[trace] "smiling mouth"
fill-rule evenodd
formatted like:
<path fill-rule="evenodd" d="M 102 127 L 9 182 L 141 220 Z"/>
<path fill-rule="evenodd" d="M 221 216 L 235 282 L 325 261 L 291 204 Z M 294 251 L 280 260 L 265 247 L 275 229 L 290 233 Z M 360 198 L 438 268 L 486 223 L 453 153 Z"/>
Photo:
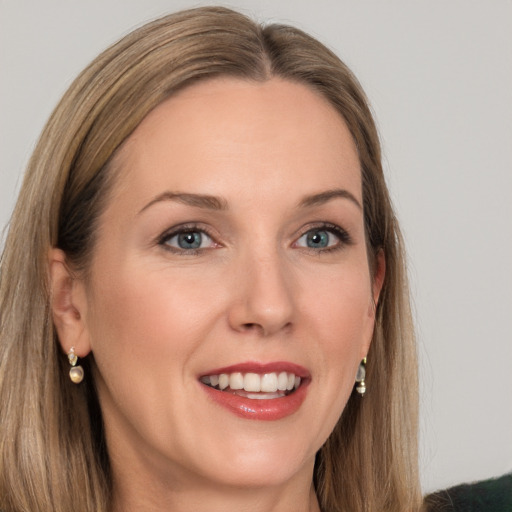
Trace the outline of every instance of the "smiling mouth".
<path fill-rule="evenodd" d="M 272 399 L 285 397 L 291 394 L 300 387 L 302 378 L 290 372 L 281 371 L 283 372 L 273 372 L 261 374 L 249 372 L 245 373 L 239 372 L 214 374 L 201 377 L 200 380 L 205 385 L 220 391 L 251 399 Z"/>

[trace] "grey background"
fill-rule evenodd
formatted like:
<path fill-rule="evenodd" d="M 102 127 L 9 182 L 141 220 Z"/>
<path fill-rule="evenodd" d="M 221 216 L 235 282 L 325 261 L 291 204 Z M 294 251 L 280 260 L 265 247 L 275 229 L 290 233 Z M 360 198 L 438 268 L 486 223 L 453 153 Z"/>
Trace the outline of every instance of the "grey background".
<path fill-rule="evenodd" d="M 421 468 L 424 491 L 461 482 L 495 476 L 512 470 L 512 337 L 510 328 L 512 308 L 512 149 L 512 1 L 432 0 L 428 1 L 340 0 L 233 0 L 222 5 L 233 6 L 261 20 L 288 22 L 307 30 L 332 48 L 355 71 L 371 99 L 382 137 L 388 180 L 405 235 L 410 258 L 410 273 L 418 333 L 421 374 Z M 140 23 L 177 9 L 211 3 L 170 0 L 0 0 L 0 226 L 6 226 L 25 165 L 43 125 L 59 98 L 78 72 L 101 51 Z"/>

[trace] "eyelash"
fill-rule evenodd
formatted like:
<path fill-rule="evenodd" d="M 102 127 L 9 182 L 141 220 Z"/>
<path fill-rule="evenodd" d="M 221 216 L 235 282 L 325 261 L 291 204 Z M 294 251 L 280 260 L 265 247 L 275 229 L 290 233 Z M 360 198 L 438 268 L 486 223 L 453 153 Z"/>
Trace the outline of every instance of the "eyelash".
<path fill-rule="evenodd" d="M 319 223 L 319 224 L 307 227 L 292 245 L 308 252 L 317 255 L 323 253 L 335 252 L 353 244 L 353 240 L 347 231 L 339 226 L 331 223 Z M 177 248 L 169 245 L 169 241 L 175 237 L 181 235 L 185 235 L 189 233 L 200 233 L 205 235 L 212 240 L 213 248 L 222 246 L 215 239 L 211 232 L 205 227 L 195 224 L 187 224 L 172 228 L 161 235 L 158 239 L 157 243 L 166 250 L 178 255 L 189 256 L 198 255 L 211 247 L 205 248 L 187 249 Z M 338 242 L 331 246 L 323 248 L 317 248 L 297 246 L 298 241 L 309 233 L 314 232 L 321 232 L 323 231 L 332 234 L 338 238 Z"/>
<path fill-rule="evenodd" d="M 301 238 L 312 232 L 326 232 L 334 235 L 338 238 L 338 242 L 331 246 L 323 248 L 299 247 L 302 249 L 312 254 L 317 255 L 323 253 L 330 253 L 342 250 L 343 249 L 348 246 L 353 245 L 353 240 L 350 235 L 346 230 L 335 224 L 325 222 L 314 225 L 310 225 L 297 239 L 294 243 L 295 246 Z"/>
<path fill-rule="evenodd" d="M 180 235 L 184 235 L 192 233 L 199 233 L 204 234 L 211 239 L 214 245 L 219 246 L 214 237 L 207 228 L 204 227 L 197 224 L 187 224 L 171 228 L 171 230 L 167 231 L 160 236 L 158 240 L 158 244 L 168 251 L 178 255 L 189 256 L 198 255 L 209 248 L 185 249 L 177 248 L 169 245 L 169 241 L 175 237 Z"/>

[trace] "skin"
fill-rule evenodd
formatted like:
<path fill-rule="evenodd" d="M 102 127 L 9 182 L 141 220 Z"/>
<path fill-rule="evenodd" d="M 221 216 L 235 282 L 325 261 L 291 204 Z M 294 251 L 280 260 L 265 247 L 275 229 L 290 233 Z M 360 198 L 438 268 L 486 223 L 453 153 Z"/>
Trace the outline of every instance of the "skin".
<path fill-rule="evenodd" d="M 315 454 L 333 429 L 352 391 L 358 365 L 368 350 L 374 326 L 374 310 L 384 275 L 384 261 L 379 256 L 375 276 L 370 276 L 363 221 L 360 166 L 354 142 L 342 118 L 322 97 L 305 86 L 273 78 L 260 84 L 223 77 L 186 88 L 150 113 L 114 159 L 119 175 L 101 219 L 88 280 L 73 279 L 67 269 L 65 255 L 56 248 L 50 254 L 54 301 L 54 319 L 64 351 L 73 346 L 81 358 L 93 351 L 97 367 L 95 372 L 113 470 L 115 511 L 319 511 L 312 481 Z M 297 412 L 277 421 L 258 421 L 241 418 L 208 399 L 197 377 L 209 370 L 246 361 L 288 361 L 306 367 L 311 377 L 305 401 Z M 180 248 L 176 236 L 163 236 L 177 226 L 193 224 L 194 231 L 205 230 L 199 251 Z M 161 195 L 167 193 L 205 194 L 219 198 L 218 210 Z M 327 246 L 311 247 L 306 236 L 327 233 Z M 304 205 L 306 197 L 334 190 L 345 192 L 328 195 Z M 341 229 L 343 236 L 323 226 L 326 222 Z"/>

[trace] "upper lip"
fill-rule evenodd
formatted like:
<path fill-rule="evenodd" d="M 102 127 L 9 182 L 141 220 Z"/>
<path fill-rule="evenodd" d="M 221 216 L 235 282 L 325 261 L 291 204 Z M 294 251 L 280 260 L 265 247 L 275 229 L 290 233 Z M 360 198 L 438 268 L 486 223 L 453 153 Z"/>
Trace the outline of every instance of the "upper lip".
<path fill-rule="evenodd" d="M 213 375 L 228 374 L 237 372 L 244 373 L 248 373 L 265 374 L 275 372 L 285 372 L 292 373 L 303 379 L 309 378 L 311 376 L 305 367 L 294 363 L 283 361 L 269 362 L 265 363 L 259 362 L 249 361 L 247 362 L 243 362 L 220 368 L 216 368 L 200 374 L 200 377 Z"/>

